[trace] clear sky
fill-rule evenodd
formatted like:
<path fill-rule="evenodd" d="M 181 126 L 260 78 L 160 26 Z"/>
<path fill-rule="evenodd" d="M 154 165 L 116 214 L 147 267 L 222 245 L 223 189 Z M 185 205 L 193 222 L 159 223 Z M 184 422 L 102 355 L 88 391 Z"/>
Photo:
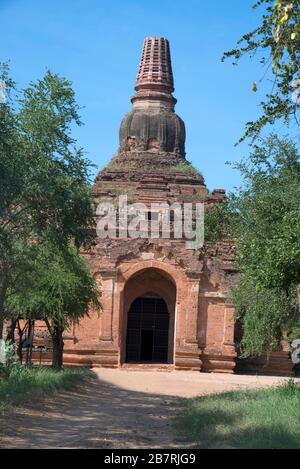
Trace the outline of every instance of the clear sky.
<path fill-rule="evenodd" d="M 170 41 L 175 87 L 175 96 L 178 100 L 176 111 L 185 121 L 187 133 L 186 151 L 187 157 L 204 175 L 208 188 L 224 188 L 228 190 L 239 184 L 239 174 L 224 163 L 240 158 L 249 152 L 246 144 L 235 148 L 234 144 L 243 133 L 243 123 L 258 116 L 258 104 L 263 96 L 261 87 L 256 95 L 251 90 L 252 82 L 261 78 L 263 71 L 257 62 L 245 59 L 238 67 L 233 67 L 230 60 L 224 63 L 220 60 L 223 52 L 234 47 L 237 39 L 257 25 L 260 12 L 252 12 L 253 0 L 47 0 L 0 0 L 0 61 L 10 60 L 11 74 L 20 87 L 25 87 L 28 83 L 42 77 L 48 68 L 72 81 L 79 104 L 84 107 L 81 113 L 84 126 L 74 131 L 80 146 L 85 149 L 90 160 L 100 168 L 116 153 L 118 146 L 118 131 L 121 120 L 131 107 L 130 98 L 134 93 L 134 83 L 144 37 L 155 36 L 164 36 Z"/>

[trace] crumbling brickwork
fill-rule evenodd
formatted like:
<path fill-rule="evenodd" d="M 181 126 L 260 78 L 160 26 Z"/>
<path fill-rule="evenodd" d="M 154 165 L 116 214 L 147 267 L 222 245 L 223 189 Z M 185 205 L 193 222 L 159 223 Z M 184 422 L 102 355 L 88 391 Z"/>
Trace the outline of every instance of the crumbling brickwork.
<path fill-rule="evenodd" d="M 174 239 L 172 222 L 170 238 L 145 238 L 133 239 L 127 236 L 103 239 L 96 238 L 93 247 L 82 252 L 88 261 L 92 271 L 101 286 L 103 311 L 99 316 L 94 311 L 77 326 L 73 343 L 66 344 L 65 362 L 83 363 L 92 365 L 117 367 L 126 364 L 126 346 L 128 317 L 131 306 L 136 298 L 150 297 L 163 299 L 167 307 L 169 316 L 168 335 L 168 353 L 164 365 L 170 367 L 208 371 L 232 372 L 235 366 L 235 360 L 233 306 L 227 303 L 228 280 L 233 271 L 231 246 L 225 243 L 209 248 L 205 246 L 200 249 L 187 249 L 185 239 Z M 165 203 L 169 206 L 176 202 L 180 204 L 204 202 L 208 205 L 224 199 L 225 195 L 223 189 L 217 189 L 210 194 L 206 188 L 203 176 L 190 165 L 185 158 L 185 130 L 183 121 L 175 114 L 174 108 L 176 100 L 173 96 L 173 79 L 168 41 L 162 38 L 147 38 L 145 43 L 136 83 L 136 94 L 132 99 L 133 109 L 123 119 L 120 129 L 120 147 L 117 155 L 97 176 L 93 190 L 95 209 L 102 200 L 109 201 L 118 206 L 118 195 L 126 194 L 129 202 L 143 202 L 149 211 L 153 202 Z"/>

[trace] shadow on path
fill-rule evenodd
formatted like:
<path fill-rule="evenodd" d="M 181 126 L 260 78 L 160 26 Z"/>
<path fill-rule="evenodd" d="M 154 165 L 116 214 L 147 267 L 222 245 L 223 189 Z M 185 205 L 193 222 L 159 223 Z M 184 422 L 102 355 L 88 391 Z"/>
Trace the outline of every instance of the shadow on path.
<path fill-rule="evenodd" d="M 182 399 L 171 396 L 131 391 L 117 387 L 98 378 L 94 378 L 70 392 L 62 392 L 53 396 L 38 404 L 26 405 L 26 408 L 16 408 L 14 412 L 0 419 L 0 426 L 4 428 L 4 435 L 0 436 L 0 448 L 169 448 L 180 447 L 180 443 L 176 438 L 173 431 L 172 418 L 178 414 Z"/>

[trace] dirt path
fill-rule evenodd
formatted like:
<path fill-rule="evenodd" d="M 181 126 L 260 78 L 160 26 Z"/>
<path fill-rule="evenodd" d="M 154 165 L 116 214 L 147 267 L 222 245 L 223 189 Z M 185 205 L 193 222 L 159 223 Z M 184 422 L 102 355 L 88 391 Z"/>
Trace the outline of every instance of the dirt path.
<path fill-rule="evenodd" d="M 0 426 L 3 427 L 5 436 L 0 437 L 0 448 L 15 448 L 171 448 L 183 446 L 174 434 L 172 422 L 173 418 L 178 412 L 183 403 L 183 398 L 241 388 L 268 386 L 281 382 L 283 378 L 211 374 L 204 374 L 189 372 L 163 372 L 101 369 L 96 371 L 98 378 L 90 381 L 72 392 L 64 392 L 54 396 L 51 400 L 47 399 L 42 404 L 33 404 L 25 409 L 18 409 L 4 420 L 0 420 Z"/>

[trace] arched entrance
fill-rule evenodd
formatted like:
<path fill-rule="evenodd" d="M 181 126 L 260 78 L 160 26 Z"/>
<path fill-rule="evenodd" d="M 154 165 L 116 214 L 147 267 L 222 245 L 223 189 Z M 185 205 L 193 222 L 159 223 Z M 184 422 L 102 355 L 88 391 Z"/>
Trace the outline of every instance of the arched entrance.
<path fill-rule="evenodd" d="M 132 304 L 128 313 L 126 343 L 126 362 L 161 363 L 168 363 L 169 326 L 169 314 L 166 303 L 163 298 L 152 296 L 144 296 L 135 299 Z"/>
<path fill-rule="evenodd" d="M 175 319 L 176 287 L 171 277 L 163 271 L 155 268 L 149 268 L 141 271 L 132 276 L 126 283 L 124 291 L 124 297 L 123 348 L 123 362 L 130 363 L 173 363 L 174 347 Z"/>

